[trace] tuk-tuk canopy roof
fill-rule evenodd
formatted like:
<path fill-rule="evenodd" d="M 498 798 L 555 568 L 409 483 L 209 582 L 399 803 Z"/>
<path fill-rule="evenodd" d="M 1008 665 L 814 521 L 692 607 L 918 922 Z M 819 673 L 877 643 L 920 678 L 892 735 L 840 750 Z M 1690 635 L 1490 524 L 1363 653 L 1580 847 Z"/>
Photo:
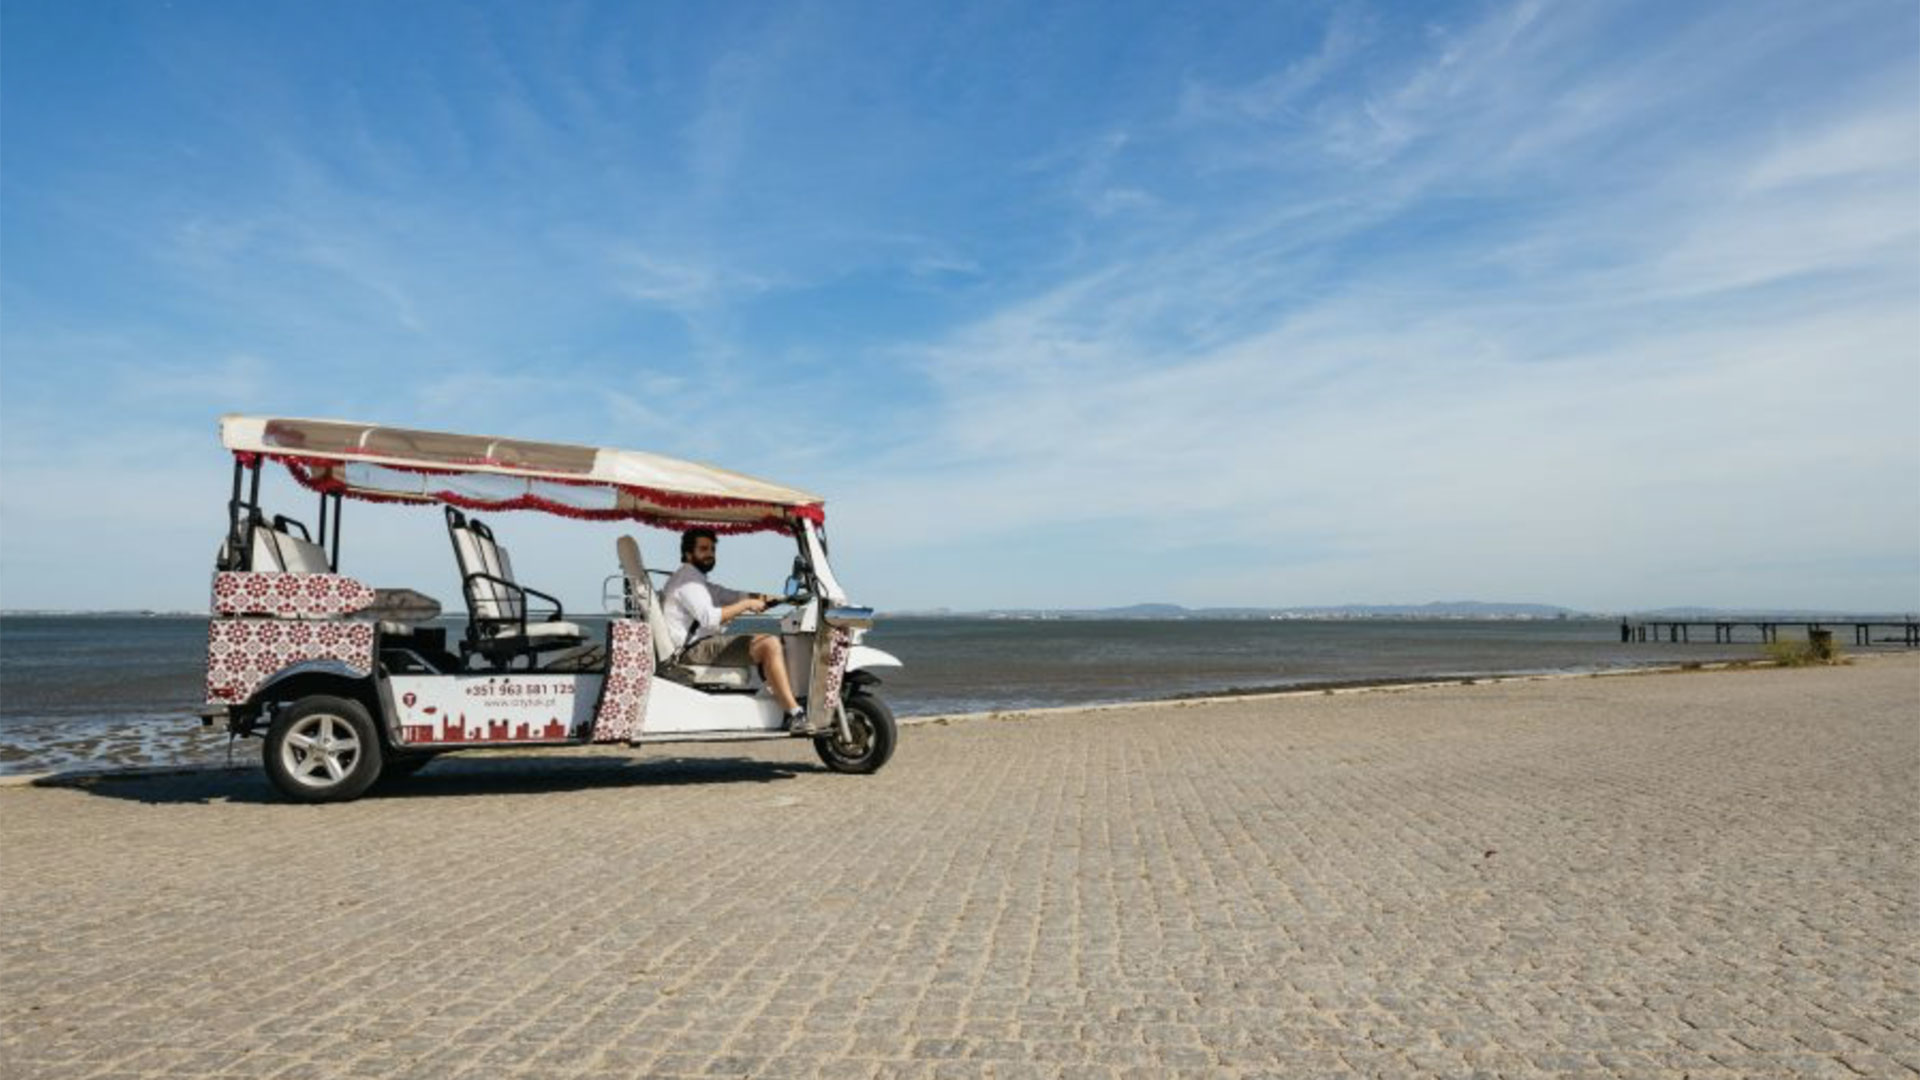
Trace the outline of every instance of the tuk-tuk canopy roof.
<path fill-rule="evenodd" d="M 824 523 L 824 500 L 812 494 L 707 465 L 636 451 L 406 429 L 348 421 L 229 415 L 220 418 L 222 443 L 246 464 L 268 459 L 284 463 L 298 482 L 314 491 L 370 501 L 448 504 L 475 511 L 532 510 L 588 520 L 632 520 L 667 528 L 711 527 L 720 532 L 790 531 L 792 517 Z"/>

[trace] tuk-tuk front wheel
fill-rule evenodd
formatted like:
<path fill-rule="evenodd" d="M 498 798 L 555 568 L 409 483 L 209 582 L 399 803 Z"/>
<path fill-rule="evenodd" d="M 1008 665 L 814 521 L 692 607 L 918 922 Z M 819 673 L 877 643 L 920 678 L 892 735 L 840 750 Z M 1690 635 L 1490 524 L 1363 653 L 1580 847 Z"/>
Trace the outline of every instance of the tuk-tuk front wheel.
<path fill-rule="evenodd" d="M 273 784 L 291 800 L 311 803 L 343 801 L 358 797 L 379 778 L 383 767 L 383 755 L 377 730 L 363 705 L 350 699 L 326 695 L 312 695 L 278 711 L 268 731 L 263 752 L 265 768 Z"/>
<path fill-rule="evenodd" d="M 815 748 L 822 762 L 832 771 L 855 774 L 871 774 L 885 764 L 893 752 L 897 739 L 897 724 L 888 706 L 878 698 L 864 693 L 853 693 L 844 702 L 847 734 L 842 735 L 838 724 L 833 725 L 828 734 L 816 737 Z"/>

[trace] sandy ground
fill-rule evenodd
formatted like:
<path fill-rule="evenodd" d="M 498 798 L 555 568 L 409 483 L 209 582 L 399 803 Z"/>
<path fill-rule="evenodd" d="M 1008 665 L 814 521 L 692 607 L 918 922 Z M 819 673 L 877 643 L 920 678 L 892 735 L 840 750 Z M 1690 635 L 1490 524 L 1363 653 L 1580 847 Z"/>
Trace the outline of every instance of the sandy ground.
<path fill-rule="evenodd" d="M 447 759 L 381 796 L 331 808 L 283 805 L 257 772 L 215 772 L 0 789 L 0 1071 L 9 1076 L 992 1076 L 1091 1077 L 1366 1075 L 1920 1076 L 1920 657 L 1903 654 L 1842 667 L 1572 679 L 1227 701 L 926 724 L 907 729 L 895 761 L 873 778 L 826 774 L 802 744 Z"/>

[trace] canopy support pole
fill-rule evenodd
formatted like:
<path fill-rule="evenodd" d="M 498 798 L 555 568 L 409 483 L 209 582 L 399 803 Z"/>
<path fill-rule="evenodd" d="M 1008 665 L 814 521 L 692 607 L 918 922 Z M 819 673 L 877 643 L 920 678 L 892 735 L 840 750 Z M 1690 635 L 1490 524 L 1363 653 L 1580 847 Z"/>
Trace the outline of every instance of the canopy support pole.
<path fill-rule="evenodd" d="M 237 455 L 234 460 L 232 489 L 227 509 L 229 516 L 227 539 L 227 564 L 220 569 L 232 569 L 240 565 L 243 538 L 241 526 L 240 501 L 244 466 Z"/>
<path fill-rule="evenodd" d="M 248 571 L 253 571 L 252 559 L 255 522 L 259 506 L 259 494 L 264 460 L 256 456 L 250 467 L 251 475 L 246 511 L 243 516 L 242 541 L 240 552 L 241 567 Z M 236 473 L 236 491 L 238 486 L 238 477 Z"/>

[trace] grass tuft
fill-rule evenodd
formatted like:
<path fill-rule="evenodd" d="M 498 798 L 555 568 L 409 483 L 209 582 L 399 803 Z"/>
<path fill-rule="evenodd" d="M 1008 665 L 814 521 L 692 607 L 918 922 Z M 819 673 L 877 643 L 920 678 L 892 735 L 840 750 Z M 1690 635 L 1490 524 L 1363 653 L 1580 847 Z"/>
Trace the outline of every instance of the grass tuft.
<path fill-rule="evenodd" d="M 1829 640 L 1823 649 L 1812 641 L 1802 640 L 1774 641 L 1764 644 L 1763 649 L 1768 658 L 1777 665 L 1785 667 L 1797 667 L 1846 664 L 1850 662 L 1836 645 Z"/>

